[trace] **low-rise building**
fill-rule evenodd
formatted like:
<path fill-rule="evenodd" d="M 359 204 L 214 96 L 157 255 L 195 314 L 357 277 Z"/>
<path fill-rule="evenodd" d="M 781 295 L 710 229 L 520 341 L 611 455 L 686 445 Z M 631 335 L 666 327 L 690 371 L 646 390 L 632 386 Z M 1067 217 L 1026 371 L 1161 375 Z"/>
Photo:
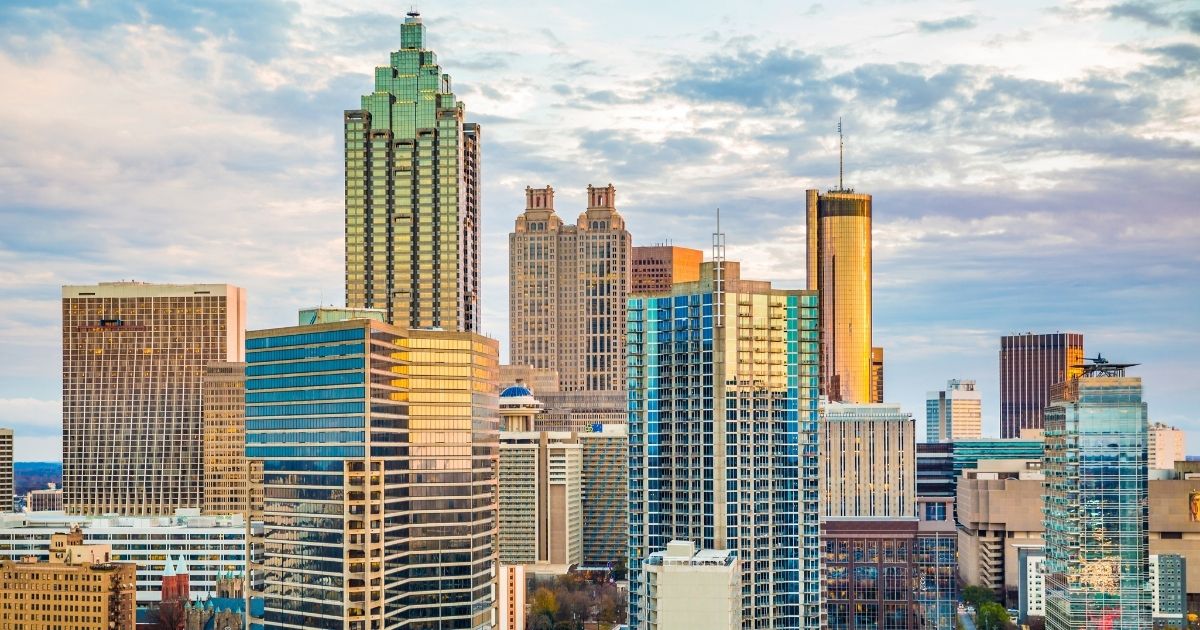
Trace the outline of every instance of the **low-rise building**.
<path fill-rule="evenodd" d="M 63 489 L 57 488 L 55 483 L 48 483 L 46 489 L 29 491 L 26 496 L 25 511 L 32 512 L 63 511 Z"/>
<path fill-rule="evenodd" d="M 693 542 L 676 540 L 668 543 L 665 550 L 650 554 L 642 564 L 644 573 L 642 603 L 636 623 L 638 628 L 644 630 L 740 630 L 742 626 L 741 617 L 741 573 L 735 552 L 730 551 L 696 550 Z"/>

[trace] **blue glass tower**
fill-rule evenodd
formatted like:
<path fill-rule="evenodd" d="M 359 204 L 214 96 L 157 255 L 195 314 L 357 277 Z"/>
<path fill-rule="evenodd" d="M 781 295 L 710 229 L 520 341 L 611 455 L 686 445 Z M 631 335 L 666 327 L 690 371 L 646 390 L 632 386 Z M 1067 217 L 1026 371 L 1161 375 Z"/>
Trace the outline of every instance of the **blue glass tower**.
<path fill-rule="evenodd" d="M 675 284 L 670 294 L 630 297 L 627 318 L 630 467 L 630 617 L 637 624 L 644 586 L 640 572 L 645 559 L 674 539 L 692 540 L 698 548 L 736 551 L 742 571 L 743 628 L 819 628 L 820 619 L 820 582 L 817 445 L 818 359 L 818 308 L 816 292 L 772 289 L 769 283 L 741 280 L 736 262 L 704 263 L 699 282 Z"/>

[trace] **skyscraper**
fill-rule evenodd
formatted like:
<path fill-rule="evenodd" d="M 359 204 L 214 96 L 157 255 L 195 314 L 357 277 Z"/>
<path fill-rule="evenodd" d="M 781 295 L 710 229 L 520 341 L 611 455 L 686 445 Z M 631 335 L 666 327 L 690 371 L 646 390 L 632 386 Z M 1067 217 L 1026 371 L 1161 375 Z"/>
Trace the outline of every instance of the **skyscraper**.
<path fill-rule="evenodd" d="M 62 287 L 63 355 L 63 465 L 65 510 L 75 514 L 171 515 L 177 508 L 202 508 L 204 483 L 202 420 L 202 387 L 206 366 L 215 361 L 242 361 L 246 302 L 244 289 L 224 284 L 179 285 L 120 282 Z"/>
<path fill-rule="evenodd" d="M 499 463 L 499 528 L 498 537 L 499 561 L 504 564 L 547 564 L 565 567 L 581 564 L 583 559 L 582 449 L 577 437 L 573 433 L 518 431 L 501 431 Z"/>
<path fill-rule="evenodd" d="M 265 627 L 346 630 L 361 628 L 478 628 L 490 623 L 495 611 L 496 472 L 498 431 L 496 393 L 497 349 L 495 341 L 470 333 L 403 329 L 366 318 L 252 332 L 247 334 L 246 375 L 247 458 L 261 461 L 264 469 L 264 529 Z"/>
<path fill-rule="evenodd" d="M 261 462 L 248 462 L 245 457 L 245 367 L 245 363 L 218 362 L 207 365 L 202 390 L 205 493 L 202 512 L 209 514 L 245 513 L 247 518 L 261 519 L 262 495 L 262 477 Z"/>
<path fill-rule="evenodd" d="M 871 398 L 870 402 L 876 403 L 880 403 L 884 402 L 884 348 L 880 347 L 873 347 L 871 352 L 872 356 L 871 361 Z"/>
<path fill-rule="evenodd" d="M 628 437 L 625 423 L 597 426 L 595 431 L 577 434 L 583 449 L 583 562 L 589 566 L 615 565 L 626 561 L 628 548 Z"/>
<path fill-rule="evenodd" d="M 0 428 L 0 512 L 8 512 L 13 510 L 15 493 L 14 484 L 13 429 Z"/>
<path fill-rule="evenodd" d="M 1044 513 L 1046 557 L 1046 630 L 1102 628 L 1129 630 L 1151 627 L 1152 596 L 1148 586 L 1148 485 L 1146 459 L 1147 410 L 1142 398 L 1141 378 L 1125 376 L 1126 365 L 1099 362 L 1083 369 L 1081 375 L 1054 386 L 1045 415 L 1046 432 Z"/>
<path fill-rule="evenodd" d="M 834 402 L 867 403 L 873 401 L 873 374 L 877 373 L 882 380 L 882 351 L 878 368 L 873 363 L 872 326 L 872 244 L 871 240 L 872 200 L 871 195 L 854 193 L 851 189 L 840 188 L 823 194 L 816 190 L 806 190 L 807 269 L 808 289 L 820 294 L 822 393 Z M 881 381 L 876 389 L 883 390 Z"/>
<path fill-rule="evenodd" d="M 699 549 L 736 550 L 741 562 L 743 628 L 818 628 L 820 621 L 819 530 L 817 447 L 817 295 L 811 291 L 773 289 L 769 283 L 741 279 L 738 264 L 721 260 L 704 264 L 699 282 L 674 284 L 670 293 L 632 296 L 629 300 L 628 329 L 630 480 L 629 519 L 630 617 L 636 619 L 648 590 L 642 578 L 643 563 L 673 540 L 691 540 Z"/>
<path fill-rule="evenodd" d="M 669 292 L 672 285 L 677 282 L 699 281 L 700 267 L 703 261 L 703 252 L 699 250 L 669 245 L 633 246 L 631 273 L 632 280 L 631 293 Z"/>
<path fill-rule="evenodd" d="M 1022 429 L 1043 429 L 1043 411 L 1050 402 L 1049 391 L 1052 386 L 1078 376 L 1080 371 L 1073 367 L 1083 363 L 1084 349 L 1083 335 L 1078 333 L 1062 333 L 1042 334 L 1027 333 L 1001 337 L 1000 364 L 1000 413 L 1002 438 L 1018 438 Z"/>
<path fill-rule="evenodd" d="M 897 404 L 863 404 L 829 403 L 823 409 L 820 430 L 821 451 L 824 455 L 820 463 L 822 498 L 822 516 L 840 518 L 914 518 L 916 505 L 915 448 L 915 429 L 912 414 L 903 412 Z"/>
<path fill-rule="evenodd" d="M 974 380 L 950 379 L 945 390 L 928 392 L 926 403 L 926 442 L 933 443 L 975 438 L 981 437 L 981 397 Z"/>
<path fill-rule="evenodd" d="M 510 364 L 557 370 L 562 392 L 620 391 L 624 389 L 625 301 L 630 289 L 631 237 L 615 204 L 615 189 L 611 184 L 603 188 L 588 186 L 586 210 L 580 214 L 575 225 L 565 225 L 555 212 L 553 188 L 526 189 L 527 208 L 517 219 L 510 239 L 509 289 L 510 293 Z"/>
<path fill-rule="evenodd" d="M 1186 457 L 1184 432 L 1174 427 L 1168 426 L 1162 423 L 1155 423 L 1149 427 L 1148 440 L 1148 464 L 1150 468 L 1163 469 L 1173 469 L 1176 461 L 1184 461 Z"/>
<path fill-rule="evenodd" d="M 425 28 L 417 12 L 410 12 L 401 29 L 401 49 L 392 53 L 389 65 L 375 68 L 375 91 L 362 97 L 360 109 L 345 111 L 345 224 L 346 301 L 347 307 L 384 309 L 388 322 L 415 327 L 438 327 L 448 330 L 474 331 L 479 329 L 480 130 L 477 124 L 465 122 L 465 106 L 451 90 L 450 75 L 442 73 L 434 52 L 425 48 Z"/>

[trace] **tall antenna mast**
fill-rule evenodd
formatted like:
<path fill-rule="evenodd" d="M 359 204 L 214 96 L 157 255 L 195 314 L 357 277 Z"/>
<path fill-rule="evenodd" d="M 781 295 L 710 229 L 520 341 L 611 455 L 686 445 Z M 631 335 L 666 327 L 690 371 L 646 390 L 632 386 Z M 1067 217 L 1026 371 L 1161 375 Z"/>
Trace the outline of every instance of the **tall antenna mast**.
<path fill-rule="evenodd" d="M 839 144 L 839 191 L 844 191 L 843 177 L 844 171 L 844 146 L 842 124 L 842 120 L 840 116 L 838 122 Z"/>

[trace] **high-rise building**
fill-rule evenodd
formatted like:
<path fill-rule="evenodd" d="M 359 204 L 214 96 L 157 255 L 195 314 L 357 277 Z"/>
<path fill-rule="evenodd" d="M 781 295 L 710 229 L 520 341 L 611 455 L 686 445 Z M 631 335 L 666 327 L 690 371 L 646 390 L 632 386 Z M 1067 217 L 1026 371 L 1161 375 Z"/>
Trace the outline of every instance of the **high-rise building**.
<path fill-rule="evenodd" d="M 958 599 L 957 576 L 958 554 L 958 535 L 953 516 L 953 499 L 939 496 L 927 497 L 918 495 L 917 500 L 918 528 L 916 538 L 913 542 L 914 597 L 918 623 L 920 628 L 935 630 L 954 627 Z"/>
<path fill-rule="evenodd" d="M 820 622 L 818 434 L 817 429 L 817 294 L 809 291 L 773 289 L 769 283 L 741 279 L 738 264 L 721 260 L 704 264 L 699 282 L 675 284 L 669 294 L 640 295 L 629 298 L 628 332 L 630 478 L 629 519 L 630 617 L 636 620 L 644 606 L 643 563 L 674 539 L 691 540 L 701 549 L 736 551 L 740 558 L 743 628 L 817 628 Z"/>
<path fill-rule="evenodd" d="M 871 404 L 827 403 L 822 412 L 820 427 L 820 449 L 823 454 L 819 465 L 822 493 L 821 516 L 843 518 L 915 518 L 916 496 L 915 462 L 916 454 L 915 426 L 912 416 L 895 404 Z"/>
<path fill-rule="evenodd" d="M 362 96 L 360 109 L 345 111 L 345 265 L 346 305 L 352 308 L 384 309 L 387 322 L 419 328 L 438 327 L 448 330 L 475 331 L 479 328 L 480 221 L 479 126 L 465 121 L 465 105 L 452 93 L 450 76 L 442 72 L 434 52 L 425 47 L 425 28 L 418 13 L 411 12 L 401 27 L 401 48 L 391 53 L 389 64 L 375 68 L 374 92 Z"/>
<path fill-rule="evenodd" d="M 632 247 L 631 272 L 631 293 L 658 293 L 669 292 L 673 283 L 699 281 L 700 269 L 703 259 L 703 252 L 699 250 L 669 245 L 655 245 Z"/>
<path fill-rule="evenodd" d="M 66 540 L 67 534 L 57 534 L 55 542 L 58 550 L 48 562 L 39 562 L 36 557 L 0 561 L 0 627 L 27 630 L 135 630 L 135 592 L 136 570 L 135 564 L 112 562 L 110 549 L 102 545 L 82 545 L 82 540 Z"/>
<path fill-rule="evenodd" d="M 12 511 L 15 504 L 13 440 L 14 433 L 12 429 L 0 428 L 0 512 Z"/>
<path fill-rule="evenodd" d="M 1173 469 L 1176 461 L 1184 461 L 1186 457 L 1184 432 L 1174 427 L 1168 426 L 1162 423 L 1154 423 L 1148 429 L 1148 467 L 1156 469 Z"/>
<path fill-rule="evenodd" d="M 593 392 L 559 392 L 538 396 L 545 406 L 544 411 L 536 417 L 535 430 L 585 432 L 594 430 L 597 425 L 604 427 L 626 425 L 628 416 L 626 393 L 619 391 L 597 391 Z"/>
<path fill-rule="evenodd" d="M 262 460 L 264 493 L 263 575 L 265 582 L 265 628 L 477 628 L 493 622 L 495 611 L 496 476 L 498 437 L 496 392 L 497 344 L 475 333 L 404 329 L 369 319 L 351 319 L 340 322 L 248 332 L 246 375 L 247 459 Z"/>
<path fill-rule="evenodd" d="M 1152 617 L 1156 628 L 1171 623 L 1183 629 L 1187 614 L 1186 557 L 1176 554 L 1151 554 L 1149 558 L 1150 590 L 1152 594 Z"/>
<path fill-rule="evenodd" d="M 593 567 L 611 565 L 626 562 L 628 550 L 628 436 L 625 424 L 598 425 L 594 431 L 577 433 L 583 452 L 582 488 L 583 526 L 583 561 L 586 566 Z"/>
<path fill-rule="evenodd" d="M 503 564 L 545 564 L 559 566 L 564 573 L 573 565 L 581 565 L 583 558 L 582 449 L 575 434 L 522 431 L 500 431 L 499 487 L 499 528 L 498 537 L 499 561 Z"/>
<path fill-rule="evenodd" d="M 261 462 L 248 462 L 245 457 L 245 367 L 245 363 L 217 362 L 207 366 L 203 383 L 203 404 L 204 477 L 205 489 L 203 512 L 209 514 L 246 513 L 247 517 L 260 518 L 262 503 L 262 477 Z"/>
<path fill-rule="evenodd" d="M 499 587 L 499 630 L 526 630 L 526 567 L 522 565 L 506 565 L 502 564 L 498 567 L 500 572 Z"/>
<path fill-rule="evenodd" d="M 871 398 L 870 402 L 876 403 L 880 403 L 884 402 L 884 348 L 880 347 L 872 347 L 871 372 Z"/>
<path fill-rule="evenodd" d="M 822 194 L 816 190 L 806 190 L 807 270 L 808 288 L 820 294 L 821 346 L 821 393 L 834 402 L 866 403 L 874 401 L 873 386 L 874 377 L 872 334 L 872 199 L 870 195 L 856 193 L 848 189 L 841 188 Z M 880 361 L 878 390 L 882 391 L 882 361 Z"/>
<path fill-rule="evenodd" d="M 1001 438 L 1020 438 L 1022 429 L 1042 429 L 1044 425 L 1044 411 L 1050 402 L 1049 393 L 1052 386 L 1078 376 L 1081 372 L 1078 366 L 1084 362 L 1083 335 L 1078 333 L 1062 333 L 1042 334 L 1026 333 L 1001 337 L 1000 364 L 1000 406 Z"/>
<path fill-rule="evenodd" d="M 540 369 L 525 365 L 502 364 L 500 368 L 499 383 L 514 383 L 521 381 L 539 398 L 551 393 L 560 392 L 558 371 L 554 369 Z"/>
<path fill-rule="evenodd" d="M 179 285 L 119 282 L 62 287 L 63 357 L 63 475 L 66 511 L 77 514 L 171 515 L 177 508 L 202 508 L 204 490 L 202 418 L 202 385 L 206 366 L 215 361 L 242 361 L 246 305 L 245 290 L 226 284 Z"/>
<path fill-rule="evenodd" d="M 641 582 L 645 585 L 646 595 L 636 617 L 630 616 L 640 630 L 739 630 L 743 627 L 741 573 L 737 554 L 729 550 L 697 550 L 691 541 L 674 540 L 668 543 L 664 550 L 651 553 L 644 562 Z"/>
<path fill-rule="evenodd" d="M 1140 378 L 1125 376 L 1126 365 L 1099 362 L 1084 369 L 1082 375 L 1053 386 L 1045 416 L 1046 451 L 1044 461 L 1045 484 L 1044 509 L 1046 560 L 1046 629 L 1061 630 L 1105 627 L 1120 630 L 1151 627 L 1151 599 L 1148 587 L 1148 486 L 1146 458 L 1147 416 Z"/>
<path fill-rule="evenodd" d="M 555 212 L 553 188 L 526 189 L 527 208 L 517 219 L 509 240 L 510 363 L 558 370 L 561 391 L 623 391 L 625 382 L 625 302 L 630 289 L 631 237 L 615 204 L 615 189 L 611 184 L 603 188 L 588 186 L 587 209 L 580 214 L 575 225 L 566 225 Z"/>
<path fill-rule="evenodd" d="M 932 443 L 977 438 L 982 437 L 982 401 L 974 380 L 950 379 L 945 390 L 928 392 L 926 402 L 926 441 Z"/>

